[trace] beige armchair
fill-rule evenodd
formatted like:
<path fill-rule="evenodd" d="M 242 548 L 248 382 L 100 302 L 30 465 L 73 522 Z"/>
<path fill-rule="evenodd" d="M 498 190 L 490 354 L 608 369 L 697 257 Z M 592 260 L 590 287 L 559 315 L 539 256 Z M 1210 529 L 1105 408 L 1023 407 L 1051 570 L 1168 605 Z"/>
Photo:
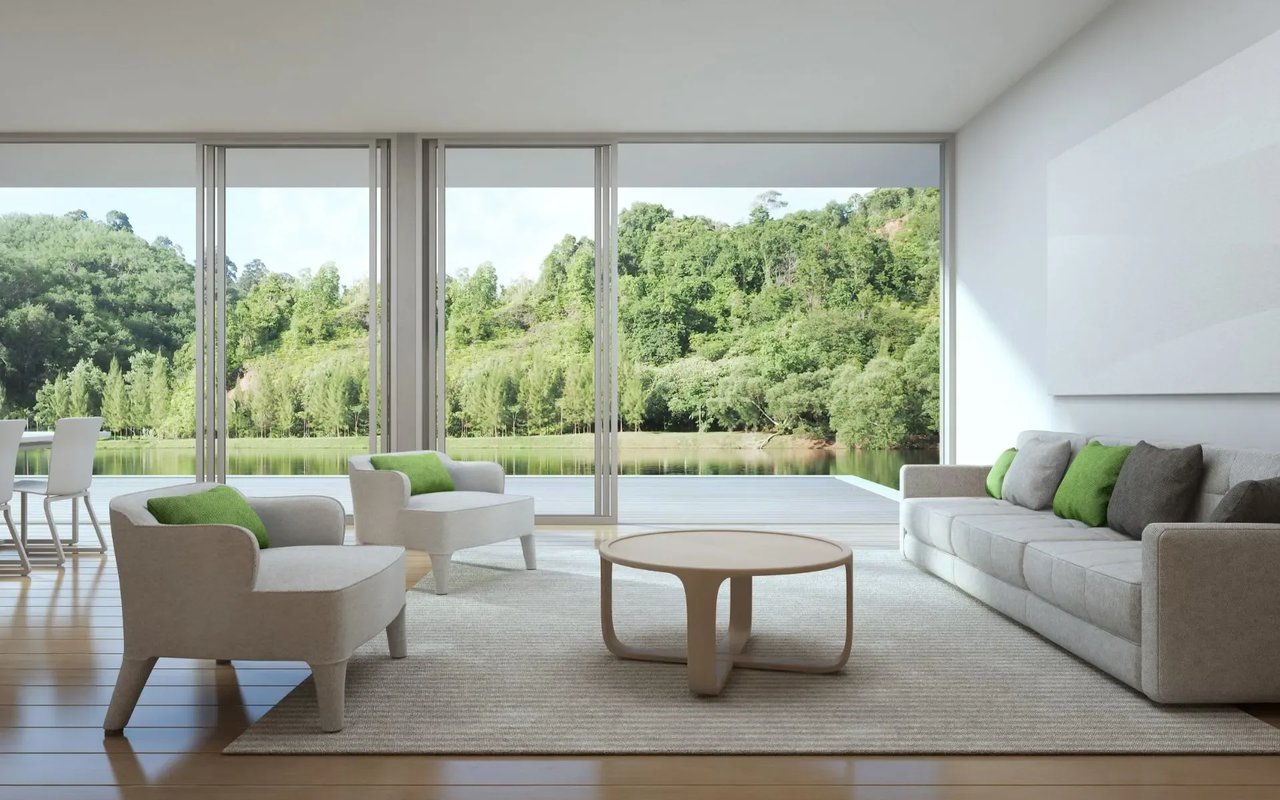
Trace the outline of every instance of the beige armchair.
<path fill-rule="evenodd" d="M 436 453 L 454 482 L 455 490 L 411 495 L 408 476 L 398 471 L 374 469 L 369 455 L 349 457 L 349 475 L 353 499 L 356 534 L 360 544 L 397 545 L 429 553 L 437 595 L 447 594 L 452 556 L 455 551 L 520 537 L 526 569 L 536 569 L 534 533 L 535 514 L 533 497 L 505 493 L 505 475 L 500 465 L 492 462 L 459 462 L 438 451 L 414 451 Z"/>
<path fill-rule="evenodd" d="M 346 663 L 354 650 L 385 629 L 392 658 L 405 658 L 405 564 L 403 547 L 341 547 L 345 530 L 344 510 L 336 500 L 326 497 L 247 498 L 266 525 L 271 547 L 261 550 L 249 530 L 231 525 L 160 525 L 146 508 L 148 498 L 192 493 L 212 488 L 213 484 L 189 484 L 116 497 L 110 504 L 111 527 L 123 606 L 124 659 L 103 727 L 111 734 L 124 729 L 158 657 L 209 659 L 300 660 L 309 663 L 316 686 L 321 727 L 328 733 L 343 728 Z"/>

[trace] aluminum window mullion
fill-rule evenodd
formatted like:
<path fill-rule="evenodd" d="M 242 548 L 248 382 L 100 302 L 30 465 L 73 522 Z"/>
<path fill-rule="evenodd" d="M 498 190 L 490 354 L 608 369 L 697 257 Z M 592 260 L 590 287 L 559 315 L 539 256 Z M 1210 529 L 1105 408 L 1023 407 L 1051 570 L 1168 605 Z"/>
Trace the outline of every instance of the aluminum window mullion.
<path fill-rule="evenodd" d="M 215 187 L 216 199 L 215 244 L 216 254 L 215 269 L 213 278 L 215 311 L 214 316 L 214 380 L 212 385 L 214 405 L 213 429 L 217 443 L 215 455 L 215 480 L 225 483 L 227 479 L 227 435 L 226 412 L 226 234 L 226 147 L 218 147 L 215 156 Z"/>
<path fill-rule="evenodd" d="M 368 290 L 368 391 L 369 453 L 377 453 L 378 418 L 381 405 L 379 388 L 378 351 L 379 317 L 378 288 L 379 284 L 378 243 L 379 220 L 378 193 L 380 174 L 378 159 L 378 144 L 375 140 L 367 145 L 369 162 L 368 217 L 368 261 L 367 268 Z"/>

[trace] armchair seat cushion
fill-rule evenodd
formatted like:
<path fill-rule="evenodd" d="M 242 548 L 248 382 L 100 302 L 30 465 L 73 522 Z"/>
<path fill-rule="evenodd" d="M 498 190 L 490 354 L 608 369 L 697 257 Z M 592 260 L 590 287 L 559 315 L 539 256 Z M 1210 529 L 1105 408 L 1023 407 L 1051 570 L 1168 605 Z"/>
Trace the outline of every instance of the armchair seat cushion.
<path fill-rule="evenodd" d="M 240 618 L 259 621 L 242 632 L 237 646 L 226 649 L 234 658 L 299 658 L 310 663 L 333 663 L 345 660 L 355 649 L 385 628 L 405 604 L 405 560 L 403 548 L 388 546 L 337 547 L 333 546 L 301 546 L 261 551 L 258 573 L 252 592 L 247 595 Z"/>
<path fill-rule="evenodd" d="M 469 547 L 501 541 L 533 533 L 534 500 L 527 496 L 469 491 L 454 491 L 412 496 L 400 513 L 399 529 L 406 547 L 431 553 L 449 553 Z"/>
<path fill-rule="evenodd" d="M 290 592 L 313 593 L 341 592 L 359 583 L 396 568 L 403 559 L 403 548 L 383 546 L 345 547 L 337 553 L 332 546 L 296 546 L 262 551 L 260 556 L 257 577 L 253 588 L 253 592 Z"/>

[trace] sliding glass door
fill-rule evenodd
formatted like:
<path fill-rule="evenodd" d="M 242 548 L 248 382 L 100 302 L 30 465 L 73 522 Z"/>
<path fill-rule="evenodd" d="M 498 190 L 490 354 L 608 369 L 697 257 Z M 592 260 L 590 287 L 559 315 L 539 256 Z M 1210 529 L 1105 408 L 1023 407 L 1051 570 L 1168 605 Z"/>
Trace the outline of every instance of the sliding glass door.
<path fill-rule="evenodd" d="M 437 152 L 443 190 L 437 289 L 443 293 L 444 327 L 443 345 L 444 381 L 440 412 L 444 448 L 454 458 L 494 460 L 506 468 L 508 491 L 532 495 L 541 516 L 608 516 L 611 512 L 611 337 L 600 333 L 608 325 L 612 285 L 611 198 L 602 185 L 609 176 L 609 147 L 451 147 Z"/>
<path fill-rule="evenodd" d="M 381 417 L 380 294 L 385 268 L 385 143 L 357 145 L 281 146 L 206 145 L 201 149 L 206 183 L 201 197 L 204 269 L 200 291 L 202 307 L 198 449 L 205 477 L 224 481 L 256 494 L 294 493 L 305 490 L 335 496 L 349 503 L 346 458 L 376 448 Z"/>
<path fill-rule="evenodd" d="M 906 463 L 937 463 L 939 454 L 940 156 L 938 144 L 689 142 L 618 144 L 620 405 L 621 519 L 628 522 L 819 523 L 870 516 L 876 509 L 858 502 L 869 491 L 896 488 L 899 468 Z"/>
<path fill-rule="evenodd" d="M 196 245 L 193 144 L 85 142 L 81 143 L 0 143 L 0 418 L 26 418 L 28 431 L 50 431 L 60 417 L 101 415 L 111 438 L 97 445 L 94 495 L 101 514 L 110 496 L 190 479 L 194 472 L 194 357 Z M 46 475 L 50 450 L 34 447 L 18 454 L 18 475 Z"/>

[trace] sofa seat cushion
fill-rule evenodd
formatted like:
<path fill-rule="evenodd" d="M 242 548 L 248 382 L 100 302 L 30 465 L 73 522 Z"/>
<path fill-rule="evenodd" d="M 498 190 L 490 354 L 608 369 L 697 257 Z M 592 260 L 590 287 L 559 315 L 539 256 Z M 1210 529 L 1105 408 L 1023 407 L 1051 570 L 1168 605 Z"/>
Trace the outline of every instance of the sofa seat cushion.
<path fill-rule="evenodd" d="M 1082 620 L 1136 643 L 1141 642 L 1142 543 L 1125 537 L 1121 540 L 1035 542 L 1026 546 L 1023 570 L 1028 588 L 1042 599 Z"/>
<path fill-rule="evenodd" d="M 951 528 L 956 518 L 972 514 L 995 515 L 1032 515 L 1036 513 L 991 497 L 947 497 L 943 498 L 914 498 L 901 501 L 900 516 L 903 529 L 918 540 L 947 553 L 954 554 L 951 542 Z"/>
<path fill-rule="evenodd" d="M 962 560 L 987 574 L 1021 588 L 1027 588 L 1023 572 L 1024 550 L 1029 543 L 1036 542 L 1074 540 L 1101 540 L 1118 535 L 1105 529 L 1089 528 L 1079 521 L 1059 518 L 1049 512 L 1035 512 L 1026 516 L 992 516 L 972 515 L 957 519 L 952 528 L 951 537 L 955 554 Z"/>

